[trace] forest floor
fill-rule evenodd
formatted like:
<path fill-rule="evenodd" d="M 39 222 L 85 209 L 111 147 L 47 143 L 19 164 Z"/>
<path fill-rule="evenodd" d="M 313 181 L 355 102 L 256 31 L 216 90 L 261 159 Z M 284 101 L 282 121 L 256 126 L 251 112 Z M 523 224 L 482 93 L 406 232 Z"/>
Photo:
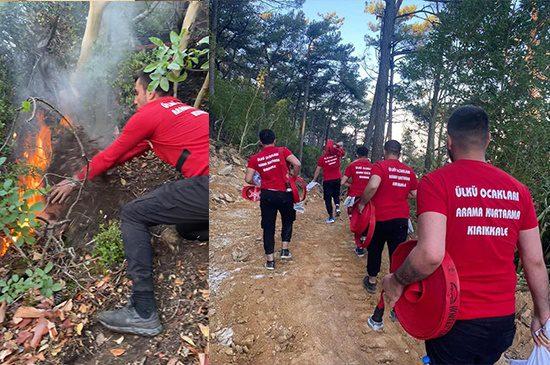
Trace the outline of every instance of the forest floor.
<path fill-rule="evenodd" d="M 386 318 L 383 332 L 373 332 L 366 323 L 380 296 L 368 294 L 362 286 L 367 257 L 359 258 L 353 252 L 354 244 L 349 230 L 347 217 L 342 216 L 332 225 L 325 224 L 326 213 L 320 192 L 308 195 L 304 214 L 298 214 L 291 243 L 292 261 L 276 260 L 276 269 L 271 272 L 263 268 L 264 260 L 259 205 L 241 198 L 240 194 L 245 168 L 244 162 L 233 149 L 223 146 L 211 151 L 211 230 L 213 239 L 210 243 L 210 281 L 211 298 L 210 326 L 212 334 L 211 353 L 213 364 L 399 364 L 420 364 L 425 351 L 423 343 L 407 335 L 399 325 Z M 528 326 L 531 303 L 527 293 L 522 289 L 518 294 L 517 334 L 513 345 L 505 355 L 514 358 L 527 358 L 532 348 Z M 382 273 L 388 270 L 387 255 L 385 251 Z M 503 357 L 497 364 L 502 365 L 506 363 Z M 276 235 L 276 241 L 279 246 L 281 241 Z"/>
<path fill-rule="evenodd" d="M 63 247 L 42 248 L 39 241 L 36 248 L 24 247 L 33 258 L 30 267 L 37 264 L 44 255 L 57 266 L 51 273 L 54 280 L 64 280 L 64 288 L 52 303 L 37 294 L 0 309 L 0 324 L 0 364 L 109 364 L 167 364 L 171 365 L 204 364 L 208 348 L 208 243 L 182 240 L 172 226 L 153 227 L 154 270 L 157 303 L 164 328 L 163 333 L 153 338 L 117 334 L 102 327 L 96 320 L 97 312 L 123 306 L 131 293 L 131 281 L 127 278 L 125 265 L 120 264 L 106 272 L 97 263 L 97 257 L 93 257 L 94 237 L 101 223 L 117 220 L 122 205 L 154 189 L 165 182 L 179 177 L 175 170 L 149 153 L 135 159 L 88 183 L 79 202 L 75 205 L 69 226 L 65 228 Z M 50 170 L 66 176 L 83 164 L 74 141 L 62 138 L 54 143 L 60 153 L 54 154 Z M 23 272 L 29 265 L 14 254 L 9 253 L 1 259 L 0 278 Z M 32 313 L 39 310 L 53 328 L 38 339 L 38 346 L 31 345 L 33 335 L 37 330 L 40 319 L 16 317 L 23 306 Z M 84 140 L 88 153 L 93 154 L 93 141 Z"/>

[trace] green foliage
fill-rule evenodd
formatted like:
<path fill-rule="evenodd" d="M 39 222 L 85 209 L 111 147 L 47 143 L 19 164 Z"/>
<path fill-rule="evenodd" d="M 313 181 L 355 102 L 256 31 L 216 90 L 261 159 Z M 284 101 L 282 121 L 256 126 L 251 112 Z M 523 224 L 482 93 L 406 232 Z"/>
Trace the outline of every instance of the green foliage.
<path fill-rule="evenodd" d="M 100 225 L 98 233 L 94 236 L 95 246 L 93 252 L 93 256 L 97 257 L 101 266 L 104 270 L 111 268 L 118 264 L 122 263 L 124 259 L 124 247 L 122 239 L 122 234 L 120 230 L 118 222 L 114 221 L 110 221 L 107 226 L 103 224 Z"/>
<path fill-rule="evenodd" d="M 35 203 L 30 206 L 28 199 L 36 194 L 45 194 L 45 191 L 41 189 L 30 189 L 25 191 L 22 196 L 19 188 L 17 184 L 17 175 L 13 170 L 10 172 L 6 171 L 0 179 L 0 237 L 9 237 L 14 240 L 16 245 L 20 247 L 25 244 L 32 244 L 36 241 L 32 233 L 39 225 L 36 219 L 36 212 L 43 210 L 44 204 L 40 202 Z M 0 170 L 2 170 L 3 165 L 6 161 L 6 157 L 0 157 Z M 5 253 L 7 247 L 3 247 L 0 243 L 0 255 Z"/>
<path fill-rule="evenodd" d="M 440 23 L 428 33 L 424 46 L 418 52 L 408 55 L 400 71 L 402 82 L 397 94 L 408 110 L 412 112 L 422 126 L 414 131 L 421 134 L 430 106 L 429 100 L 436 75 L 441 74 L 441 93 L 437 118 L 438 125 L 444 124 L 454 108 L 464 104 L 473 104 L 483 107 L 489 115 L 492 140 L 488 152 L 490 162 L 506 171 L 530 188 L 539 216 L 539 222 L 546 259 L 550 259 L 550 174 L 550 160 L 548 152 L 550 148 L 550 105 L 548 101 L 550 86 L 544 74 L 548 67 L 548 53 L 550 49 L 550 34 L 547 2 L 539 1 L 464 0 L 460 2 L 448 2 L 440 15 Z"/>
<path fill-rule="evenodd" d="M 152 52 L 143 50 L 135 53 L 130 53 L 126 59 L 118 65 L 116 77 L 112 85 L 113 89 L 118 90 L 117 96 L 118 100 L 118 109 L 116 114 L 117 118 L 117 125 L 122 126 L 135 111 L 133 107 L 133 103 L 135 95 L 134 88 L 135 81 L 134 78 L 146 65 L 153 61 L 154 57 Z"/>
<path fill-rule="evenodd" d="M 320 15 L 318 19 L 307 19 L 304 12 L 286 8 L 287 12 L 272 11 L 266 3 L 249 0 L 236 0 L 220 6 L 216 54 L 218 71 L 214 97 L 210 99 L 212 114 L 215 118 L 213 137 L 244 147 L 258 142 L 257 133 L 262 128 L 271 127 L 276 131 L 278 143 L 289 147 L 298 155 L 303 110 L 307 108 L 302 171 L 306 175 L 315 169 L 317 156 L 306 156 L 308 152 L 319 151 L 326 138 L 351 141 L 345 145 L 349 152 L 354 151 L 358 130 L 364 122 L 368 105 L 365 99 L 366 81 L 359 76 L 359 60 L 352 55 L 353 46 L 343 42 L 340 31 L 343 20 L 334 14 Z M 310 86 L 307 104 L 305 98 L 305 91 L 308 82 Z M 244 149 L 247 154 L 253 151 Z"/>
<path fill-rule="evenodd" d="M 230 143 L 239 145 L 246 123 L 250 123 L 245 136 L 243 147 L 248 146 L 245 152 L 249 153 L 257 150 L 258 133 L 261 129 L 270 128 L 275 131 L 278 142 L 290 147 L 298 145 L 298 138 L 290 120 L 288 99 L 277 100 L 265 96 L 263 92 L 249 82 L 234 80 L 225 80 L 217 79 L 216 84 L 216 97 L 212 99 L 210 107 L 214 114 L 218 116 L 217 129 L 220 137 Z"/>
<path fill-rule="evenodd" d="M 162 40 L 156 37 L 149 37 L 150 41 L 157 46 L 153 53 L 154 55 L 154 61 L 149 64 L 144 68 L 144 72 L 149 73 L 152 81 L 148 86 L 148 91 L 152 91 L 159 87 L 166 92 L 169 90 L 169 82 L 176 83 L 182 82 L 186 80 L 188 75 L 188 70 L 192 69 L 202 61 L 202 64 L 200 68 L 204 70 L 208 69 L 208 59 L 200 61 L 201 57 L 208 55 L 209 49 L 205 48 L 201 50 L 194 48 L 188 48 L 184 50 L 179 50 L 182 38 L 187 34 L 184 29 L 181 34 L 171 31 L 170 34 L 170 46 L 166 45 Z M 208 36 L 198 41 L 197 46 L 208 45 Z"/>
<path fill-rule="evenodd" d="M 0 280 L 0 302 L 5 301 L 9 304 L 21 296 L 25 295 L 30 289 L 39 289 L 42 295 L 49 298 L 53 296 L 54 293 L 63 289 L 63 282 L 59 281 L 55 282 L 51 275 L 51 270 L 53 269 L 53 265 L 50 261 L 44 268 L 37 268 L 36 270 L 26 269 L 24 277 L 17 274 L 12 275 L 8 280 Z"/>
<path fill-rule="evenodd" d="M 13 87 L 13 81 L 11 75 L 8 71 L 8 69 L 4 60 L 4 56 L 0 56 L 0 141 L 4 141 L 6 137 L 7 130 L 6 126 L 10 125 L 12 123 L 14 115 L 14 109 L 12 104 L 14 88 Z"/>

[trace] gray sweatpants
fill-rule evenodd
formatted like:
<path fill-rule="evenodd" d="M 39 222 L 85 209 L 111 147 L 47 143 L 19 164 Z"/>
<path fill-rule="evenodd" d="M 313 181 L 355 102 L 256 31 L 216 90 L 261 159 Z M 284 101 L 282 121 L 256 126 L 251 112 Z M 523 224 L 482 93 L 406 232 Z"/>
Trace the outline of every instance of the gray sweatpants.
<path fill-rule="evenodd" d="M 208 188 L 209 176 L 200 176 L 167 183 L 142 197 L 136 199 L 123 206 L 121 210 L 121 228 L 125 251 L 125 255 L 128 263 L 128 275 L 133 280 L 133 291 L 153 291 L 153 264 L 150 227 L 162 224 L 177 225 L 179 233 L 190 229 L 203 237 L 208 230 Z"/>

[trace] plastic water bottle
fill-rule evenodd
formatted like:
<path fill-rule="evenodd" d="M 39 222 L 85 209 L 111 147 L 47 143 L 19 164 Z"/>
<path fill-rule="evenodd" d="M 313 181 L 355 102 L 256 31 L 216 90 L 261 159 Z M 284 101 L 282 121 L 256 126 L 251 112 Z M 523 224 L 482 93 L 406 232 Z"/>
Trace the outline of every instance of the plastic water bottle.
<path fill-rule="evenodd" d="M 429 365 L 431 364 L 429 356 L 425 355 L 427 356 L 423 356 L 422 359 L 422 363 L 425 365 Z"/>
<path fill-rule="evenodd" d="M 254 185 L 259 186 L 261 185 L 261 178 L 259 174 L 260 173 L 255 172 L 253 178 Z"/>

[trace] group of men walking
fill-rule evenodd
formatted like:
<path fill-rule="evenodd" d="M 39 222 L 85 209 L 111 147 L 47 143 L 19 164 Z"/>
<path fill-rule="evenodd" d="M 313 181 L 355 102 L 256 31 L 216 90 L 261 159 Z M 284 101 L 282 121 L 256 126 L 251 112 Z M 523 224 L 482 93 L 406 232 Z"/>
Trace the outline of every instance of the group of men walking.
<path fill-rule="evenodd" d="M 427 278 L 440 266 L 446 252 L 453 258 L 460 281 L 460 305 L 455 324 L 446 335 L 426 341 L 426 350 L 432 364 L 494 364 L 512 343 L 515 333 L 515 298 L 516 274 L 514 261 L 517 248 L 534 304 L 531 329 L 536 345 L 550 347 L 550 340 L 540 330 L 550 318 L 548 277 L 543 256 L 536 214 L 528 188 L 506 173 L 486 161 L 486 152 L 490 139 L 488 116 L 482 108 L 468 105 L 456 109 L 450 117 L 447 126 L 447 147 L 451 163 L 425 175 L 419 183 L 413 169 L 400 161 L 401 144 L 393 139 L 384 144 L 384 159 L 373 164 L 368 160 L 366 147 L 357 147 L 357 158 L 341 173 L 341 160 L 345 153 L 341 144 L 327 143 L 323 155 L 319 158 L 313 181 L 323 172 L 323 195 L 328 216 L 326 223 L 334 223 L 340 212 L 340 186 L 347 187 L 348 199 L 354 199 L 360 212 L 370 201 L 374 206 L 376 221 L 374 234 L 368 246 L 367 271 L 363 284 L 368 293 L 376 294 L 384 246 L 387 242 L 390 258 L 399 244 L 407 240 L 410 214 L 409 201 L 416 200 L 418 241 L 416 246 L 396 272 L 383 276 L 382 285 L 388 307 L 392 308 L 402 295 L 406 286 Z M 286 147 L 275 147 L 275 134 L 268 129 L 259 133 L 263 149 L 249 160 L 246 181 L 251 184 L 256 171 L 261 176 L 261 193 L 260 202 L 267 269 L 274 269 L 274 243 L 276 212 L 281 212 L 283 226 L 281 234 L 283 243 L 280 258 L 291 258 L 289 247 L 295 215 L 289 181 L 290 176 L 299 174 L 300 162 Z M 365 256 L 365 250 L 359 246 L 354 249 L 357 256 Z"/>

